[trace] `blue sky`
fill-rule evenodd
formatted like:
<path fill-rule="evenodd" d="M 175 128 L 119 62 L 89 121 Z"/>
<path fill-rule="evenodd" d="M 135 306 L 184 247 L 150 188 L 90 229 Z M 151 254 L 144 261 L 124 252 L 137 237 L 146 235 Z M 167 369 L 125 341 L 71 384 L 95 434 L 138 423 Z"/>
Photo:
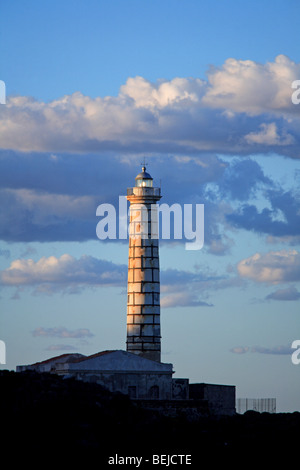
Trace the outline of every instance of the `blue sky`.
<path fill-rule="evenodd" d="M 161 242 L 162 361 L 173 362 L 177 377 L 189 377 L 191 381 L 236 384 L 238 397 L 277 397 L 277 411 L 299 411 L 299 367 L 291 362 L 291 343 L 300 336 L 299 308 L 300 290 L 300 223 L 299 208 L 300 106 L 291 103 L 292 82 L 300 78 L 299 28 L 297 24 L 300 8 L 298 1 L 125 1 L 1 2 L 0 49 L 1 59 L 0 78 L 6 82 L 7 105 L 0 105 L 1 263 L 1 338 L 7 345 L 7 369 L 70 351 L 88 354 L 107 349 L 125 349 L 127 241 L 99 241 L 96 236 L 96 207 L 103 202 L 117 204 L 119 195 L 125 195 L 140 170 L 140 163 L 146 156 L 149 171 L 162 185 L 163 203 L 202 203 L 205 207 L 205 241 L 203 250 L 189 252 L 173 240 Z"/>

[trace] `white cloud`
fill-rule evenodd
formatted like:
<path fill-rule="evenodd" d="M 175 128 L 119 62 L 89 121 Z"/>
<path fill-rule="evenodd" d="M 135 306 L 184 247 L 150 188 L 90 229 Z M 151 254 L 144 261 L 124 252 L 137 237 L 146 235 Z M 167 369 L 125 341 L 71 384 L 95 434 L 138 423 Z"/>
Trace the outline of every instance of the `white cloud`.
<path fill-rule="evenodd" d="M 251 153 L 254 141 L 257 145 L 285 145 L 293 147 L 288 150 L 297 157 L 295 135 L 299 134 L 299 120 L 296 106 L 291 103 L 291 83 L 300 76 L 300 65 L 280 54 L 273 62 L 261 64 L 248 60 L 228 59 L 220 69 L 214 68 L 210 70 L 207 82 L 199 78 L 176 77 L 171 80 L 158 80 L 155 84 L 140 76 L 128 78 L 127 82 L 120 87 L 119 95 L 93 98 L 84 95 L 78 91 L 47 103 L 24 97 L 8 97 L 6 105 L 0 108 L 0 139 L 2 148 L 26 151 L 50 151 L 55 156 L 56 152 L 94 152 L 109 150 L 138 153 L 146 150 L 162 153 L 186 153 L 190 151 L 233 152 Z M 273 123 L 266 124 L 266 113 L 271 114 Z M 243 112 L 243 120 L 238 114 Z M 263 124 L 268 127 L 258 128 Z"/>
<path fill-rule="evenodd" d="M 249 143 L 268 145 L 290 145 L 294 143 L 294 139 L 292 135 L 286 134 L 279 135 L 278 130 L 276 123 L 273 122 L 268 124 L 264 123 L 260 124 L 260 130 L 257 132 L 251 132 L 245 136 L 245 140 Z"/>
<path fill-rule="evenodd" d="M 142 77 L 138 76 L 138 77 L 128 79 L 125 85 L 120 88 L 121 96 L 125 97 L 130 97 L 138 108 L 140 107 L 161 108 L 181 103 L 185 101 L 189 104 L 193 102 L 196 103 L 200 101 L 202 95 L 204 94 L 206 83 L 198 78 L 175 78 L 169 81 L 165 80 L 161 80 L 155 85 Z"/>
<path fill-rule="evenodd" d="M 241 276 L 258 282 L 262 282 L 276 284 L 283 282 L 287 282 L 300 280 L 300 254 L 295 250 L 286 251 L 285 249 L 280 251 L 274 251 L 264 254 L 257 253 L 250 257 L 239 262 L 236 268 Z"/>
<path fill-rule="evenodd" d="M 221 108 L 240 113 L 241 112 L 254 115 L 270 111 L 273 112 L 296 112 L 295 106 L 292 106 L 291 99 L 292 90 L 291 87 L 292 82 L 300 76 L 300 65 L 294 62 L 284 55 L 278 55 L 273 62 L 269 62 L 262 64 L 249 60 L 238 60 L 234 58 L 227 59 L 222 67 L 218 68 L 212 68 L 208 75 L 209 86 L 203 102 L 212 107 Z"/>
<path fill-rule="evenodd" d="M 192 292 L 188 292 L 184 291 L 185 292 L 172 292 L 171 294 L 163 296 L 161 300 L 161 308 L 182 307 L 188 307 L 207 306 L 211 306 L 213 305 L 201 300 L 200 300 L 196 294 Z"/>
<path fill-rule="evenodd" d="M 61 291 L 72 294 L 80 292 L 82 288 L 102 286 L 126 286 L 127 278 L 127 265 L 121 265 L 85 255 L 77 259 L 67 253 L 58 258 L 54 256 L 43 257 L 36 261 L 32 259 L 17 259 L 11 262 L 9 267 L 0 272 L 0 278 L 2 286 L 9 286 L 18 288 L 15 298 L 19 298 L 19 294 L 26 288 L 34 288 L 34 293 L 45 294 L 50 294 Z M 162 306 L 166 308 L 176 306 L 212 306 L 204 300 L 211 289 L 221 289 L 236 285 L 235 279 L 225 279 L 199 268 L 196 272 L 171 269 L 161 270 L 161 280 Z"/>
<path fill-rule="evenodd" d="M 68 289 L 69 293 L 77 292 L 79 287 L 98 286 L 121 286 L 125 284 L 126 280 L 126 265 L 117 265 L 111 262 L 98 259 L 85 255 L 77 259 L 68 254 L 65 254 L 60 257 L 51 256 L 47 258 L 43 257 L 37 261 L 30 259 L 18 259 L 13 261 L 9 267 L 1 272 L 1 281 L 3 285 L 12 286 L 36 286 L 39 293 L 51 293 L 57 290 L 63 290 Z"/>
<path fill-rule="evenodd" d="M 58 258 L 54 257 L 56 256 L 44 257 L 36 262 L 32 259 L 19 259 L 15 260 L 11 263 L 10 267 L 3 271 L 1 277 L 3 283 L 7 285 L 16 285 L 33 284 L 45 282 L 56 282 L 64 276 L 68 271 L 72 273 L 72 268 L 75 260 L 70 255 L 65 254 Z"/>

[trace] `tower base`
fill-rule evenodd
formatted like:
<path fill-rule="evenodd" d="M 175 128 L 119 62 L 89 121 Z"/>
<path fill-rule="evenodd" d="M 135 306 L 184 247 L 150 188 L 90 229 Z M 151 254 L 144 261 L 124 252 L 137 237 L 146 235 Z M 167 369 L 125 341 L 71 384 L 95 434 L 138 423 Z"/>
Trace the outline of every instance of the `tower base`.
<path fill-rule="evenodd" d="M 130 339 L 132 338 L 128 338 L 126 344 L 126 351 L 128 352 L 150 360 L 158 362 L 161 362 L 161 354 L 160 339 L 156 342 L 138 342 L 136 337 L 132 342 Z"/>

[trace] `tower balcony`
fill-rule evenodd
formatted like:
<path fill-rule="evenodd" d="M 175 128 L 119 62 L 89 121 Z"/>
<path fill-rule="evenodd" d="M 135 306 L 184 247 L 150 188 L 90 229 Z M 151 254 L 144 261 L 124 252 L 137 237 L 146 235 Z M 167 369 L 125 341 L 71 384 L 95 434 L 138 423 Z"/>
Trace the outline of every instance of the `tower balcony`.
<path fill-rule="evenodd" d="M 150 197 L 161 197 L 161 188 L 159 187 L 133 187 L 127 189 L 127 196 Z"/>

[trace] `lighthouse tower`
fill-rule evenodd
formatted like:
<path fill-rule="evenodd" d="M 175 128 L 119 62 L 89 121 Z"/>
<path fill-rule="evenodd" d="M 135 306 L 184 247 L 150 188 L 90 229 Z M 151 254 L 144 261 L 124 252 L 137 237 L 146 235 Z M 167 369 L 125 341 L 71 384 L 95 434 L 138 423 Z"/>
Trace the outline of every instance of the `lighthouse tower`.
<path fill-rule="evenodd" d="M 130 203 L 129 212 L 130 216 L 129 237 L 128 282 L 127 319 L 127 351 L 148 359 L 160 362 L 161 358 L 160 308 L 160 283 L 158 229 L 156 203 L 161 199 L 161 192 L 159 187 L 153 187 L 153 179 L 143 165 L 142 170 L 135 178 L 135 187 L 127 189 L 127 198 Z"/>

